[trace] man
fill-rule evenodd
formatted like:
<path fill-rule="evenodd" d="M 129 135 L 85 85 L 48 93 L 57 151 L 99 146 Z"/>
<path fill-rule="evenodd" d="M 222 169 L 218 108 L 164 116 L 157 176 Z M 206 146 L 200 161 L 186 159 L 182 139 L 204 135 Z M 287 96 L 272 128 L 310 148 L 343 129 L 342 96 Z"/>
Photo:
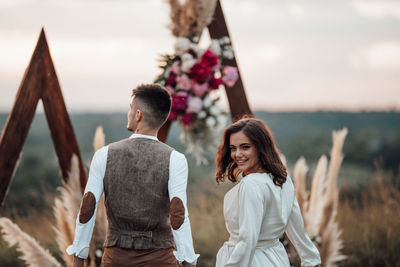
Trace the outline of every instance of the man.
<path fill-rule="evenodd" d="M 104 191 L 108 226 L 101 266 L 105 267 L 118 266 L 175 267 L 179 264 L 185 266 L 194 266 L 199 255 L 194 253 L 190 224 L 186 203 L 186 192 L 188 168 L 185 156 L 157 139 L 157 133 L 168 117 L 171 107 L 171 96 L 162 86 L 155 84 L 139 85 L 133 92 L 129 111 L 127 129 L 133 132 L 130 138 L 114 143 L 100 149 L 95 153 L 91 165 L 88 179 L 80 209 L 76 222 L 75 238 L 72 245 L 67 248 L 67 253 L 74 256 L 74 267 L 81 267 L 88 255 L 90 241 L 95 221 L 97 206 L 99 199 Z M 177 251 L 172 251 L 175 243 Z"/>

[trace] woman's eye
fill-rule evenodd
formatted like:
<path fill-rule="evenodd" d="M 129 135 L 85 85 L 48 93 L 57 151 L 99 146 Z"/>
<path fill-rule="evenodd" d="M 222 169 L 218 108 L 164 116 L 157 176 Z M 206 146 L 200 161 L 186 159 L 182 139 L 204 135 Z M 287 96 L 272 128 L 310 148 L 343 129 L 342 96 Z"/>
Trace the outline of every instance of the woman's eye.
<path fill-rule="evenodd" d="M 230 147 L 231 152 L 232 151 L 236 149 L 235 147 Z"/>

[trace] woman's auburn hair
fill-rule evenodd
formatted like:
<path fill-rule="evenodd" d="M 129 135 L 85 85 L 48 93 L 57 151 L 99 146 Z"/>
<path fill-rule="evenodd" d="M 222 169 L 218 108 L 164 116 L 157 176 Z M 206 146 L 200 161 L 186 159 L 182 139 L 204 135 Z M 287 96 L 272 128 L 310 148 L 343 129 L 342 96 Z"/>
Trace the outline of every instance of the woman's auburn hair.
<path fill-rule="evenodd" d="M 249 138 L 251 142 L 257 149 L 260 162 L 264 171 L 271 174 L 273 178 L 272 178 L 275 185 L 281 186 L 285 183 L 287 176 L 286 168 L 281 161 L 277 147 L 272 133 L 266 124 L 261 120 L 254 118 L 243 118 L 230 125 L 224 130 L 222 142 L 218 148 L 215 163 L 217 169 L 215 175 L 217 183 L 224 182 L 226 177 L 232 182 L 237 182 L 237 177 L 239 173 L 238 166 L 231 158 L 230 145 L 230 138 L 231 134 L 243 131 L 245 135 Z"/>

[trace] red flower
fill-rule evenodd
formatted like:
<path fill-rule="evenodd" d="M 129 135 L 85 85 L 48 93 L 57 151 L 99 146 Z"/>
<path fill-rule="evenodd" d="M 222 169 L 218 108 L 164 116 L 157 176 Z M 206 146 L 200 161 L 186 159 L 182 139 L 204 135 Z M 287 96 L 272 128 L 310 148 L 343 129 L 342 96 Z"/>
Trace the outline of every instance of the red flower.
<path fill-rule="evenodd" d="M 200 84 L 204 83 L 207 79 L 211 72 L 210 67 L 206 64 L 202 62 L 199 62 L 195 64 L 189 71 L 190 78 L 194 80 L 198 83 Z"/>
<path fill-rule="evenodd" d="M 218 57 L 216 54 L 209 50 L 206 50 L 202 56 L 202 63 L 204 63 L 211 67 L 215 66 L 219 64 Z"/>
<path fill-rule="evenodd" d="M 223 82 L 222 83 L 222 78 L 216 78 L 213 76 L 212 76 L 209 81 L 210 82 L 208 82 L 211 89 L 218 89 L 219 87 Z"/>
<path fill-rule="evenodd" d="M 195 116 L 194 115 L 189 113 L 184 113 L 186 114 L 182 115 L 181 120 L 183 124 L 183 125 L 187 126 L 191 124 L 194 120 Z"/>
<path fill-rule="evenodd" d="M 187 106 L 188 99 L 187 94 L 188 93 L 183 92 L 179 92 L 173 96 L 172 99 L 172 109 L 176 110 L 174 111 L 179 111 L 186 110 Z M 184 93 L 186 94 L 183 94 Z"/>
<path fill-rule="evenodd" d="M 172 108 L 168 118 L 169 121 L 173 121 L 177 119 L 178 115 L 177 111 L 173 109 Z"/>
<path fill-rule="evenodd" d="M 170 72 L 170 74 L 166 80 L 166 85 L 171 85 L 169 86 L 175 87 L 177 83 L 176 78 L 177 80 L 177 76 L 174 72 Z"/>

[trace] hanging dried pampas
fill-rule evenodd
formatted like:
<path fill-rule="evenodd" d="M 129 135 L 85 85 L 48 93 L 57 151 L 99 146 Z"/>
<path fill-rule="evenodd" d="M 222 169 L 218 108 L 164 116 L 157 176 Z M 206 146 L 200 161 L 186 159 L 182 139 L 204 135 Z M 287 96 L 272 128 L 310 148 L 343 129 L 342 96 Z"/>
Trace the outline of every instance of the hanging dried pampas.
<path fill-rule="evenodd" d="M 82 198 L 79 175 L 79 165 L 77 156 L 73 154 L 71 161 L 71 169 L 68 174 L 68 183 L 63 183 L 64 187 L 59 187 L 60 196 L 55 198 L 55 201 L 53 209 L 54 215 L 56 219 L 56 223 L 53 227 L 56 234 L 56 240 L 60 250 L 64 253 L 62 255 L 64 260 L 68 266 L 72 265 L 73 258 L 65 253 L 67 247 L 73 242 L 75 229 L 75 221 L 80 205 Z"/>
<path fill-rule="evenodd" d="M 11 246 L 18 244 L 17 249 L 22 254 L 21 259 L 24 260 L 28 267 L 61 267 L 61 264 L 50 254 L 48 250 L 41 247 L 38 242 L 26 233 L 21 230 L 17 225 L 13 223 L 10 219 L 4 217 L 0 219 L 0 226 L 2 230 L 4 240 Z"/>
<path fill-rule="evenodd" d="M 61 193 L 60 197 L 55 199 L 54 212 L 56 219 L 56 227 L 54 227 L 57 236 L 56 240 L 61 251 L 65 252 L 67 247 L 73 243 L 75 228 L 75 222 L 80 206 L 82 200 L 82 196 L 80 187 L 78 157 L 74 154 L 71 160 L 71 170 L 69 173 L 68 183 L 64 183 L 64 186 L 58 189 Z M 102 255 L 103 248 L 102 248 L 105 238 L 107 223 L 104 204 L 104 198 L 102 197 L 99 202 L 94 230 L 89 253 L 90 262 L 90 266 L 99 266 Z M 96 151 L 105 145 L 105 137 L 102 126 L 98 126 L 95 132 L 93 146 L 94 144 L 94 151 Z M 65 253 L 63 253 L 63 257 L 68 266 L 72 265 L 73 258 Z"/>
<path fill-rule="evenodd" d="M 183 1 L 177 0 L 168 0 L 171 8 L 170 16 L 171 18 L 171 22 L 170 26 L 172 33 L 175 37 L 199 37 L 205 27 L 211 23 L 216 6 L 217 0 L 187 0 Z"/>
<path fill-rule="evenodd" d="M 296 189 L 296 193 L 303 215 L 305 226 L 308 233 L 316 243 L 320 252 L 323 265 L 329 267 L 337 266 L 336 263 L 346 258 L 340 251 L 343 247 L 343 242 L 341 238 L 341 231 L 338 224 L 337 217 L 337 212 L 339 197 L 339 190 L 337 186 L 337 178 L 343 158 L 342 150 L 345 138 L 347 134 L 347 128 L 333 132 L 333 143 L 329 165 L 327 157 L 324 154 L 319 160 L 312 181 L 311 190 L 307 192 L 305 180 L 308 169 L 304 158 L 300 158 L 295 165 L 294 174 L 294 180 Z"/>

